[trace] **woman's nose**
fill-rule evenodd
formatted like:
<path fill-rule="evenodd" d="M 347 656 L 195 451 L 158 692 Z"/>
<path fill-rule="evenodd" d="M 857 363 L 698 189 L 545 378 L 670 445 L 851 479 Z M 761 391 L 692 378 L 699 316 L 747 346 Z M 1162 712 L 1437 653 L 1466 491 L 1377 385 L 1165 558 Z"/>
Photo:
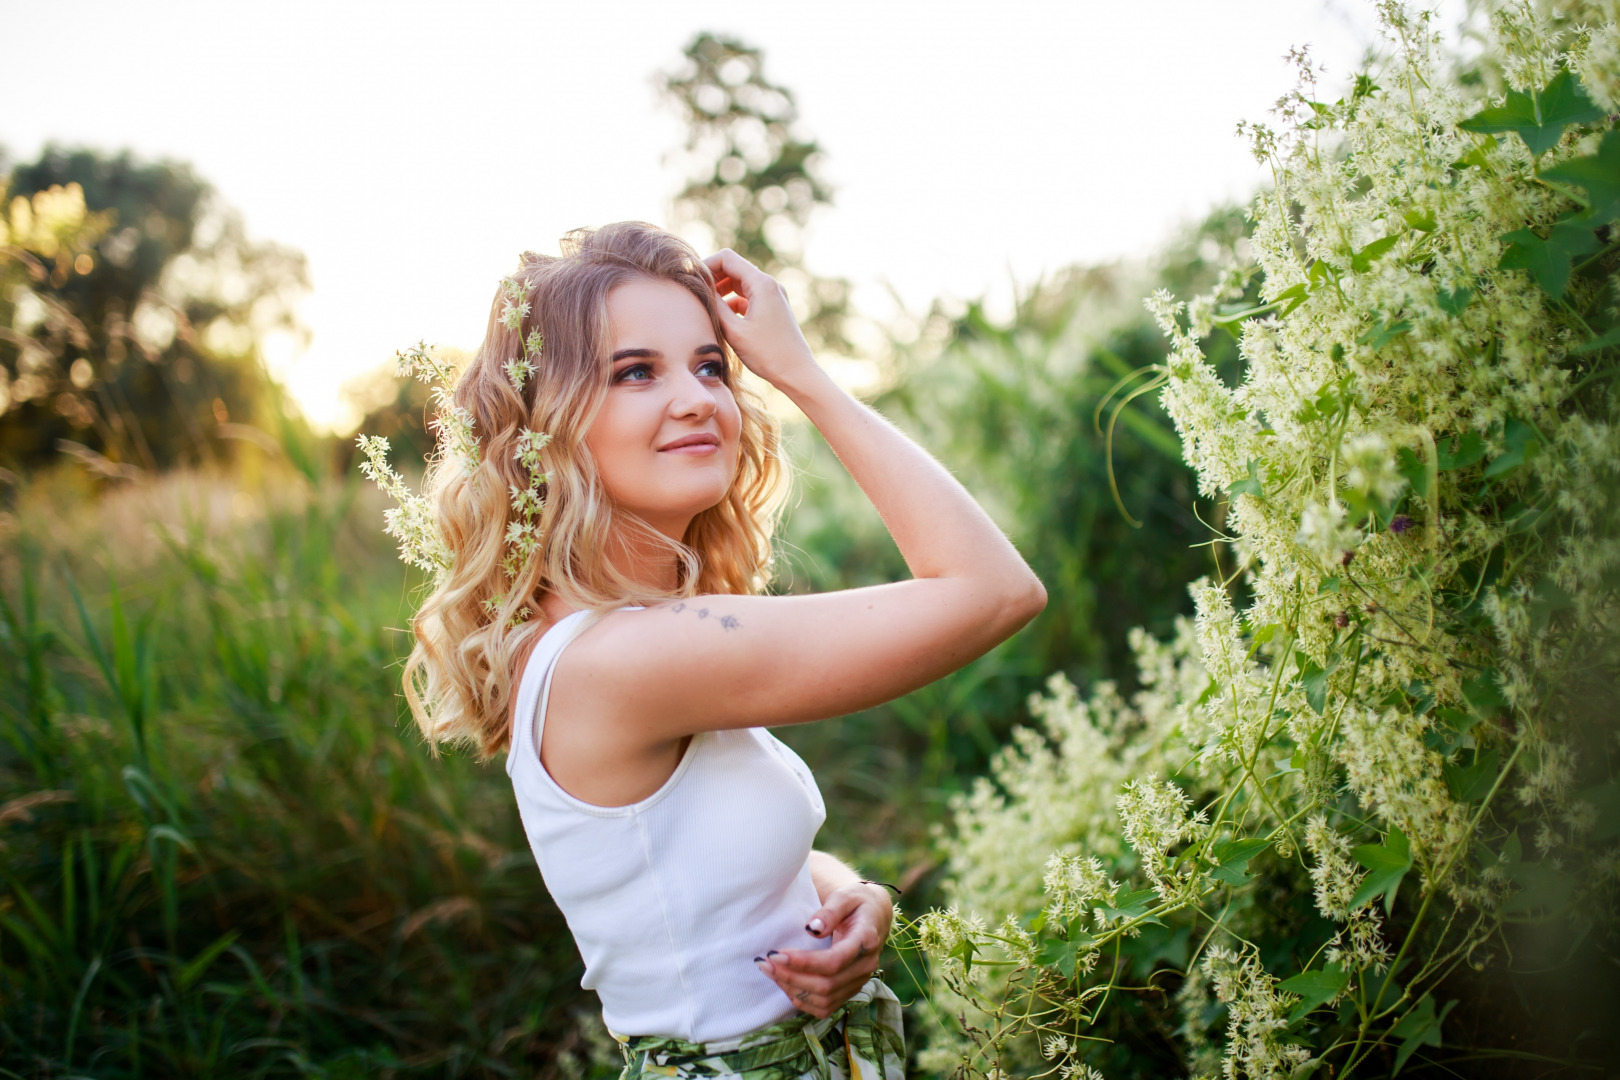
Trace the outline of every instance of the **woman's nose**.
<path fill-rule="evenodd" d="M 713 390 L 694 374 L 688 373 L 678 380 L 670 404 L 670 411 L 673 416 L 685 418 L 689 417 L 704 421 L 715 412 L 717 405 Z"/>

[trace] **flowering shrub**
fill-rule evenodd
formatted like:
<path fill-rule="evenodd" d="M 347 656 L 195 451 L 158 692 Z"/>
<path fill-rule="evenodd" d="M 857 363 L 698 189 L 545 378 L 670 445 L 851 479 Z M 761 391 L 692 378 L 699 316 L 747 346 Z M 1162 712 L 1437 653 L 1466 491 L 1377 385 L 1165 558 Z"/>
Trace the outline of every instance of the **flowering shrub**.
<path fill-rule="evenodd" d="M 1085 701 L 1061 679 L 1032 704 L 1043 730 L 1021 732 L 954 814 L 951 906 L 912 924 L 934 966 L 936 1031 L 924 1067 L 971 1076 L 1084 1075 L 1129 1063 L 1116 1048 L 1131 1026 L 1175 1034 L 1175 1061 L 1154 1067 L 1238 1078 L 1390 1072 L 1444 1052 L 1453 990 L 1503 961 L 1523 924 L 1554 924 L 1576 946 L 1614 947 L 1620 803 L 1612 690 L 1620 654 L 1612 631 L 1620 573 L 1620 440 L 1612 378 L 1620 369 L 1620 130 L 1620 6 L 1609 0 L 1544 17 L 1525 4 L 1493 10 L 1470 78 L 1458 75 L 1426 16 L 1380 4 L 1386 56 L 1334 103 L 1318 102 L 1311 62 L 1299 54 L 1300 85 L 1279 103 L 1280 124 L 1240 126 L 1275 181 L 1252 205 L 1254 267 L 1233 267 L 1215 293 L 1181 304 L 1161 293 L 1149 302 L 1173 349 L 1156 378 L 1204 495 L 1225 498 L 1230 576 L 1193 584 L 1197 615 L 1167 644 L 1136 635 L 1142 690 L 1128 704 L 1106 683 Z M 1247 371 L 1239 387 L 1224 384 L 1198 345 L 1216 331 L 1237 334 Z M 1258 272 L 1262 304 L 1231 309 Z"/>

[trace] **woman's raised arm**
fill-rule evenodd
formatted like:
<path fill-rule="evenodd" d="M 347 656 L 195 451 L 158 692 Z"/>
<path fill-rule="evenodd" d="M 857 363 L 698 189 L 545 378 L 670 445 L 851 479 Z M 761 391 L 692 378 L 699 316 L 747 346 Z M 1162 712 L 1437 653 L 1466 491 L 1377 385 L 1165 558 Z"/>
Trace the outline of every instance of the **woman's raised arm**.
<path fill-rule="evenodd" d="M 715 595 L 614 614 L 583 634 L 558 669 L 552 707 L 567 710 L 576 701 L 635 742 L 665 740 L 700 731 L 812 721 L 852 712 L 909 692 L 966 664 L 1015 632 L 1044 608 L 1045 589 L 999 528 L 948 471 L 889 422 L 837 386 L 815 362 L 779 283 L 728 249 L 708 259 L 729 309 L 722 312 L 728 340 L 743 362 L 789 397 L 817 427 L 879 512 L 913 575 L 910 581 L 823 594 L 779 597 Z"/>

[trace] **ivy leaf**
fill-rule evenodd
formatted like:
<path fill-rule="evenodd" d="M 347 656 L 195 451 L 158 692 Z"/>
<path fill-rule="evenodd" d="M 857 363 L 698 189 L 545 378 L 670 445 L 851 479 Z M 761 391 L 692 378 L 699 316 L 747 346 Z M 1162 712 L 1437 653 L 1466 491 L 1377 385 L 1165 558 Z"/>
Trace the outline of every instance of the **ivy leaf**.
<path fill-rule="evenodd" d="M 1383 845 L 1362 845 L 1354 848 L 1353 853 L 1358 862 L 1369 871 L 1350 903 L 1353 910 L 1383 894 L 1386 914 L 1391 914 L 1400 883 L 1412 865 L 1410 841 L 1400 829 L 1392 829 Z"/>
<path fill-rule="evenodd" d="M 1472 679 L 1465 681 L 1462 686 L 1463 694 L 1473 711 L 1482 717 L 1489 718 L 1506 708 L 1507 702 L 1499 687 L 1494 669 L 1486 669 Z"/>
<path fill-rule="evenodd" d="M 1248 494 L 1258 498 L 1264 497 L 1264 485 L 1258 474 L 1258 468 L 1256 460 L 1250 460 L 1247 464 L 1248 476 L 1229 485 L 1227 491 L 1229 497 L 1233 498 L 1241 494 Z"/>
<path fill-rule="evenodd" d="M 1483 473 L 1486 478 L 1505 475 L 1533 458 L 1541 447 L 1539 434 L 1534 427 L 1510 416 L 1505 422 L 1503 435 L 1506 449 L 1491 461 Z"/>
<path fill-rule="evenodd" d="M 1439 472 L 1463 468 L 1476 463 L 1483 458 L 1486 451 L 1486 445 L 1482 436 L 1476 431 L 1469 431 L 1440 440 L 1437 445 L 1437 464 Z"/>
<path fill-rule="evenodd" d="M 1593 807 L 1596 812 L 1594 826 L 1587 839 L 1594 843 L 1602 842 L 1620 834 L 1620 779 L 1614 779 L 1604 784 L 1596 785 L 1583 790 L 1577 796 L 1579 800 Z"/>
<path fill-rule="evenodd" d="M 1499 236 L 1500 241 L 1508 245 L 1498 264 L 1498 269 L 1522 269 L 1528 271 L 1542 289 L 1554 299 L 1561 299 L 1567 287 L 1574 257 L 1597 251 L 1601 246 L 1590 225 L 1572 221 L 1554 223 L 1547 237 L 1543 238 L 1530 229 L 1521 229 Z"/>
<path fill-rule="evenodd" d="M 1603 110 L 1592 102 L 1581 85 L 1567 70 L 1562 70 L 1535 96 L 1510 89 L 1502 105 L 1485 109 L 1460 123 L 1460 129 L 1478 134 L 1514 133 L 1519 135 L 1534 156 L 1539 157 L 1558 142 L 1567 125 L 1599 121 L 1604 115 Z"/>
<path fill-rule="evenodd" d="M 1383 348 L 1397 337 L 1411 330 L 1412 324 L 1410 320 L 1404 319 L 1393 321 L 1381 319 L 1357 338 L 1357 343 L 1368 345 L 1375 350 Z"/>
<path fill-rule="evenodd" d="M 1338 663 L 1330 663 L 1325 669 L 1300 653 L 1296 653 L 1296 659 L 1300 672 L 1301 683 L 1309 706 L 1320 716 L 1325 710 L 1329 676 L 1336 667 Z"/>
<path fill-rule="evenodd" d="M 1434 231 L 1437 227 L 1437 219 L 1432 209 L 1418 210 L 1414 209 L 1406 212 L 1403 216 L 1403 220 L 1409 229 L 1422 232 Z"/>
<path fill-rule="evenodd" d="M 1066 940 L 1053 939 L 1044 942 L 1036 958 L 1042 965 L 1056 968 L 1067 978 L 1073 978 L 1076 969 L 1079 955 L 1091 947 L 1094 940 L 1089 934 L 1081 934 Z"/>
<path fill-rule="evenodd" d="M 1489 153 L 1497 148 L 1499 142 L 1492 136 L 1487 136 L 1483 142 L 1468 153 L 1451 164 L 1453 168 L 1460 170 L 1473 167 L 1485 168 L 1488 164 Z"/>
<path fill-rule="evenodd" d="M 1428 498 L 1428 476 L 1426 462 L 1413 450 L 1406 447 L 1399 447 L 1396 453 L 1396 470 L 1406 479 L 1412 490 L 1419 498 Z"/>
<path fill-rule="evenodd" d="M 1596 351 L 1613 346 L 1620 345 L 1620 324 L 1595 338 L 1571 350 L 1572 354 L 1578 355 Z"/>
<path fill-rule="evenodd" d="M 1100 905 L 1108 919 L 1132 920 L 1142 918 L 1157 898 L 1156 890 L 1148 889 L 1126 893 L 1122 887 L 1121 895 L 1117 895 L 1111 904 Z M 1163 926 L 1162 920 L 1149 915 L 1143 922 Z"/>
<path fill-rule="evenodd" d="M 1458 1002 L 1454 999 L 1448 1002 L 1437 1015 L 1432 997 L 1426 993 L 1414 1009 L 1390 1030 L 1391 1036 L 1404 1039 L 1397 1053 L 1392 1076 L 1399 1073 L 1413 1053 L 1422 1045 L 1437 1047 L 1442 1047 L 1441 1026 L 1445 1018 Z"/>
<path fill-rule="evenodd" d="M 1325 969 L 1305 972 L 1280 982 L 1277 987 L 1302 998 L 1289 1014 L 1289 1022 L 1293 1023 L 1338 995 L 1348 983 L 1349 974 L 1337 965 L 1330 965 Z"/>
<path fill-rule="evenodd" d="M 1425 746 L 1448 759 L 1462 746 L 1464 737 L 1479 721 L 1478 717 L 1457 709 L 1441 708 L 1435 711 L 1435 721 L 1424 734 Z"/>
<path fill-rule="evenodd" d="M 1460 316 L 1470 302 L 1474 292 L 1472 286 L 1460 286 L 1453 290 L 1437 289 L 1437 298 L 1440 308 L 1447 314 L 1453 318 Z"/>
<path fill-rule="evenodd" d="M 1372 263 L 1385 254 L 1397 244 L 1401 234 L 1397 233 L 1372 242 L 1351 255 L 1351 267 L 1353 273 L 1366 273 L 1370 271 Z"/>
<path fill-rule="evenodd" d="M 1610 130 L 1603 138 L 1596 154 L 1568 160 L 1542 173 L 1542 179 L 1558 181 L 1585 189 L 1590 204 L 1587 210 L 1578 216 L 1578 220 L 1593 228 L 1620 218 L 1620 130 Z"/>
<path fill-rule="evenodd" d="M 1270 845 L 1270 841 L 1262 838 L 1245 838 L 1225 840 L 1215 846 L 1211 853 L 1217 864 L 1212 871 L 1212 876 L 1225 883 L 1234 886 L 1243 886 L 1253 877 L 1246 872 L 1247 863 Z"/>
<path fill-rule="evenodd" d="M 1482 800 L 1490 793 L 1499 772 L 1499 752 L 1494 749 L 1481 754 L 1476 750 L 1470 764 L 1447 762 L 1441 767 L 1444 781 L 1455 798 L 1462 802 L 1476 802 Z"/>
<path fill-rule="evenodd" d="M 1561 913 L 1574 891 L 1574 882 L 1549 860 L 1538 862 L 1519 862 L 1507 867 L 1508 875 L 1520 889 L 1501 906 L 1501 912 L 1505 914 L 1526 911 L 1540 910 L 1551 916 Z"/>

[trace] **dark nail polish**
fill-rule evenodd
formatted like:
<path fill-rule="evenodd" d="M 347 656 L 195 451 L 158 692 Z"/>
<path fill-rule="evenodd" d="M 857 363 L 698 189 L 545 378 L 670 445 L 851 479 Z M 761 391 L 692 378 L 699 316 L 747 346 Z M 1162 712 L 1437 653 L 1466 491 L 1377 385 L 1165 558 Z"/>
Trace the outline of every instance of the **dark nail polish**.
<path fill-rule="evenodd" d="M 757 956 L 752 959 L 756 964 L 764 962 L 764 957 Z"/>
<path fill-rule="evenodd" d="M 765 955 L 769 959 L 773 959 L 779 956 L 784 955 L 775 950 L 771 950 Z"/>

